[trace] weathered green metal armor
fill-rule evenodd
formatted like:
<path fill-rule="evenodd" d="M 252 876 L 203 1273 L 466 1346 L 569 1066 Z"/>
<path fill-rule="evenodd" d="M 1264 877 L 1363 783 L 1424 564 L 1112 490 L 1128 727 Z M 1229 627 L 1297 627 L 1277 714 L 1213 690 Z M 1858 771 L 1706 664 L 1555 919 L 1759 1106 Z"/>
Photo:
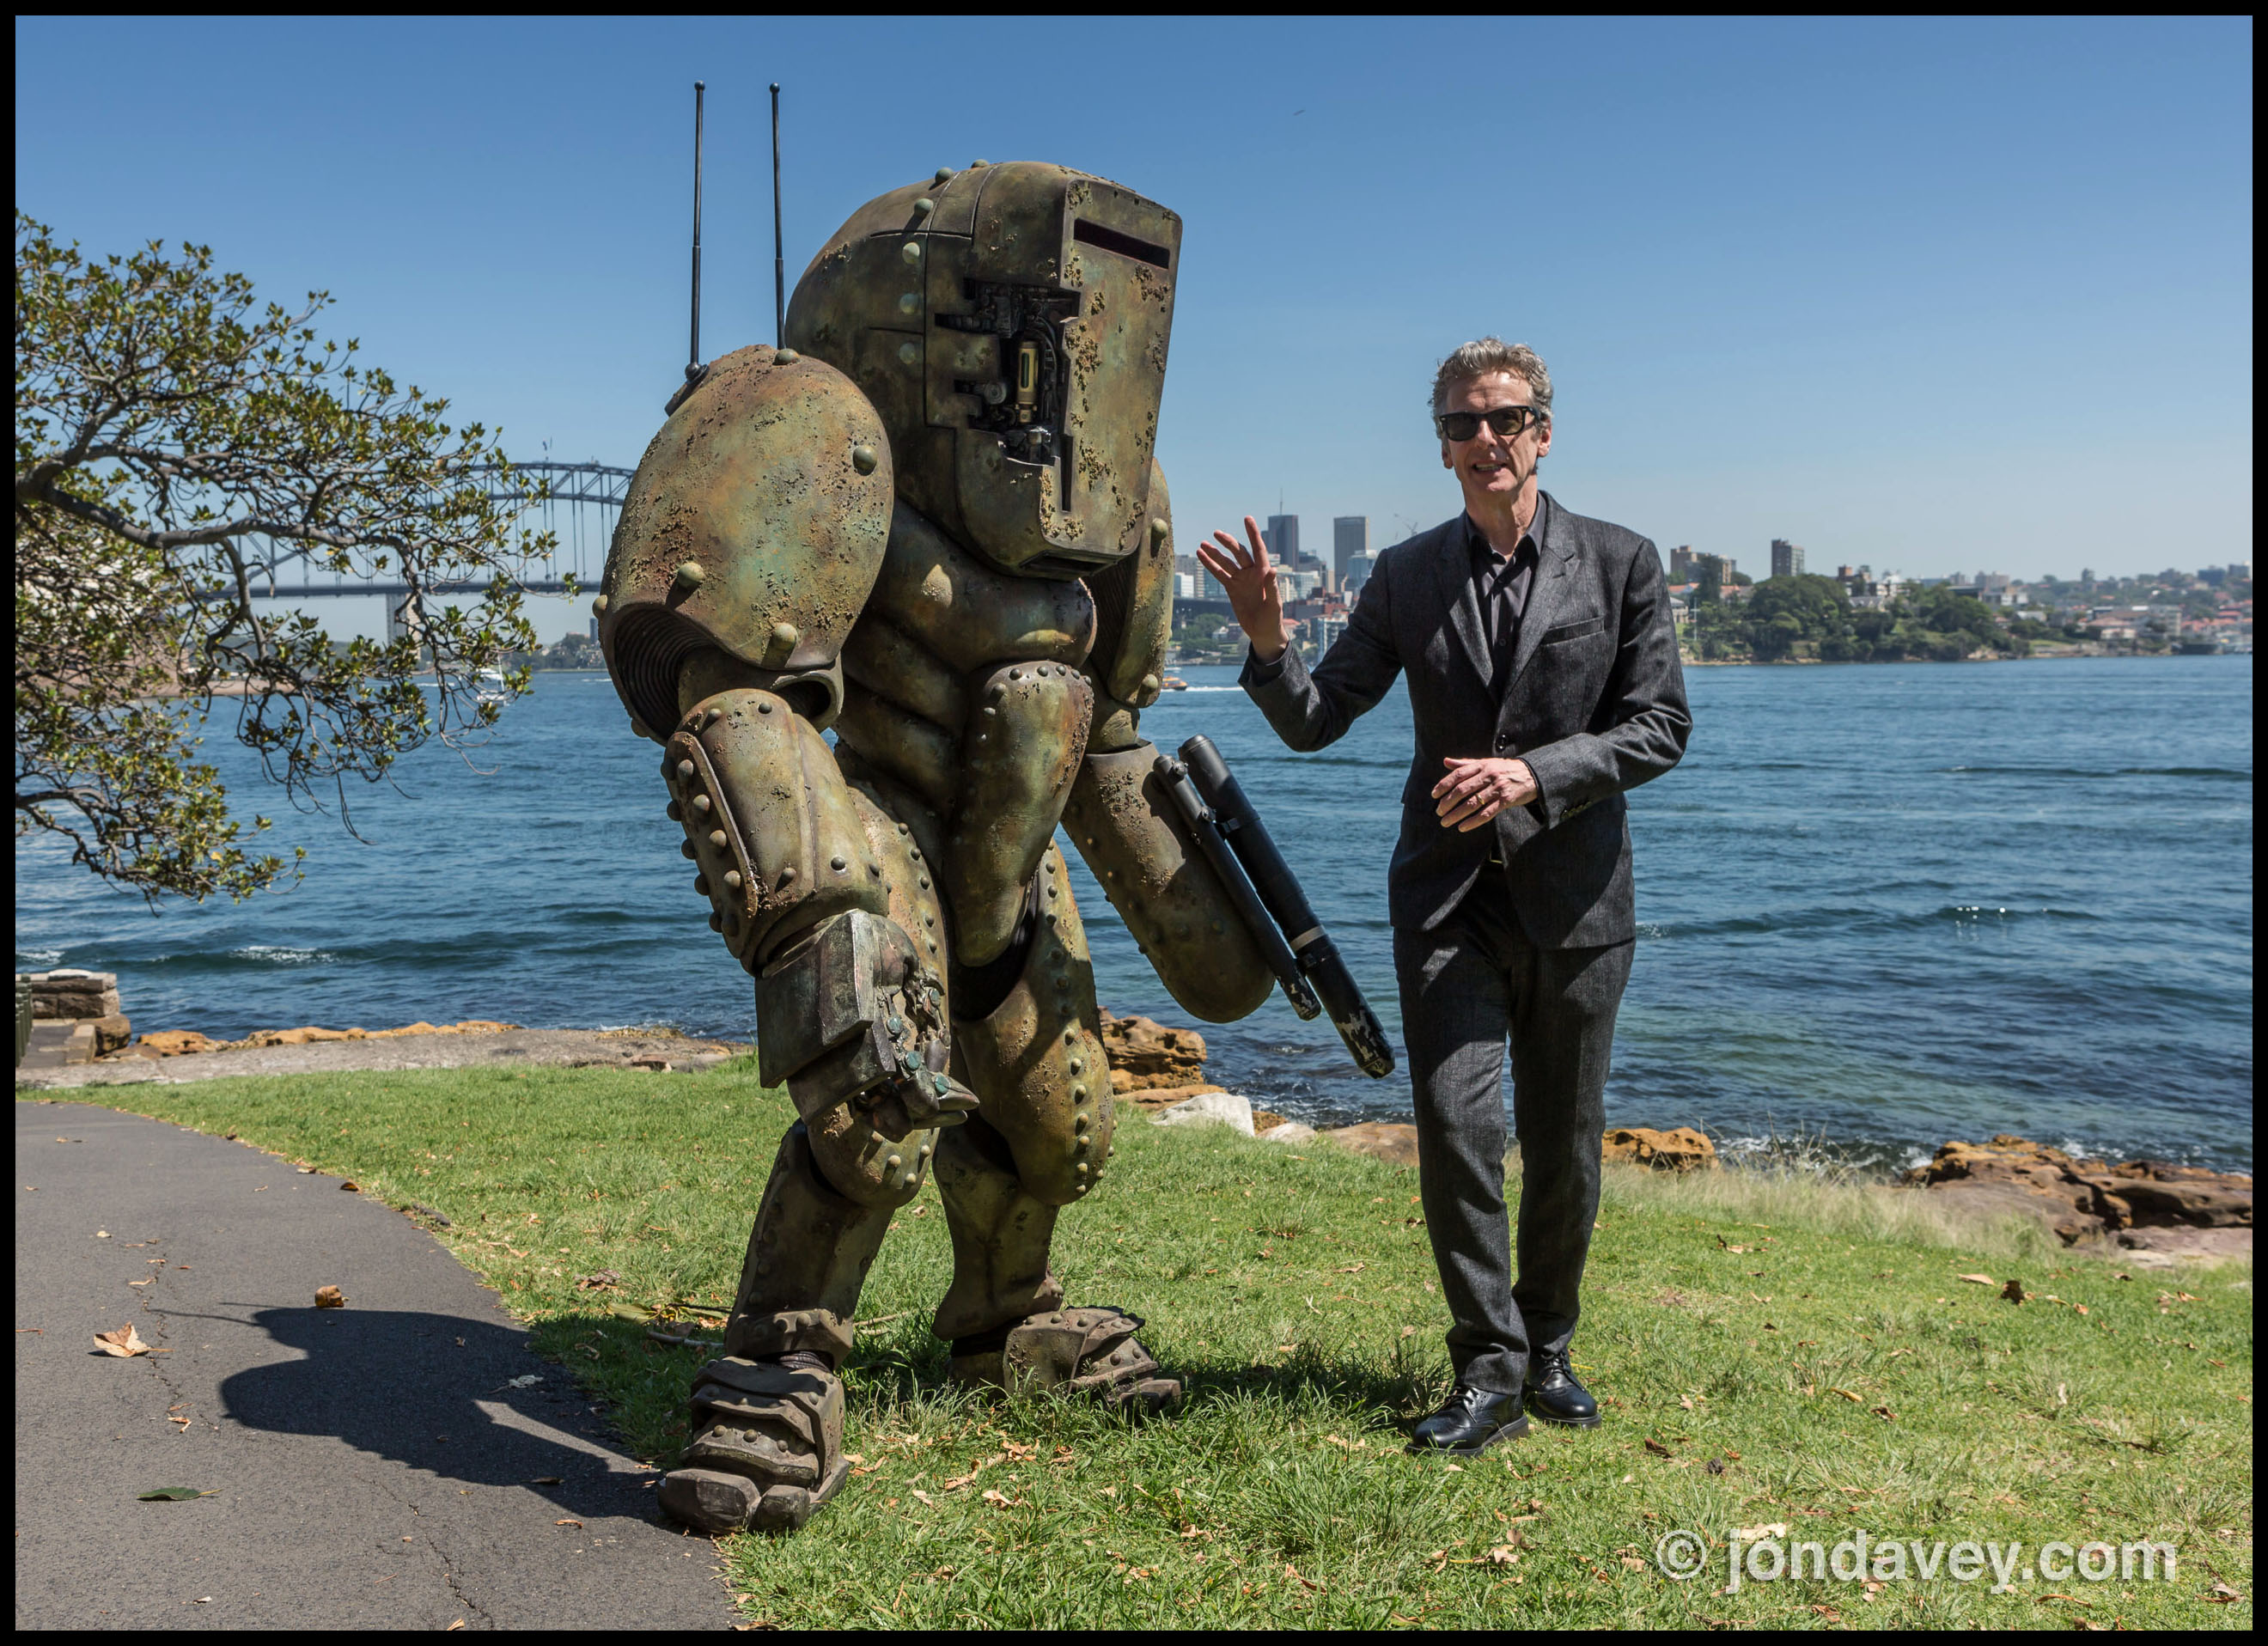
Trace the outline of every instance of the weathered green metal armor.
<path fill-rule="evenodd" d="M 1096 1187 L 1110 1154 L 1113 1110 L 1086 939 L 1054 833 L 1064 825 L 1178 1001 L 1210 1021 L 1243 1017 L 1267 996 L 1271 975 L 1152 776 L 1138 717 L 1157 697 L 1171 612 L 1172 533 L 1165 482 L 1152 458 L 1181 226 L 1174 215 L 1117 186 L 1054 165 L 1020 163 L 939 173 L 863 207 L 812 261 L 788 311 L 789 349 L 745 349 L 712 364 L 650 445 L 626 503 L 599 602 L 600 643 L 636 731 L 663 745 L 662 774 L 712 927 L 755 979 L 762 1075 L 786 1084 L 800 1117 L 783 1143 L 757 1214 L 722 1356 L 696 1379 L 696 1437 L 660 1491 L 666 1510 L 704 1531 L 798 1525 L 842 1484 L 840 1368 L 862 1281 L 890 1220 L 933 1167 L 954 1243 L 955 1275 L 932 1323 L 963 1381 L 1046 1385 L 1159 1403 L 1177 1394 L 1117 1309 L 1068 1308 L 1047 1259 L 1057 1213 Z"/>

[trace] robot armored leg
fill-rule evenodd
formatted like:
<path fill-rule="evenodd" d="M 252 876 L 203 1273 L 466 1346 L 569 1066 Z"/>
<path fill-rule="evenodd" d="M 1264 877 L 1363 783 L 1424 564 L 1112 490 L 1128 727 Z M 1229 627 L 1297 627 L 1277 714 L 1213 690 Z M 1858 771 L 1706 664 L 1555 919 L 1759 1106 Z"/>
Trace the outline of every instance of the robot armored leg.
<path fill-rule="evenodd" d="M 850 1349 L 857 1297 L 893 1209 L 917 1194 L 941 1128 L 961 1121 L 976 1099 L 946 1072 L 950 1043 L 936 894 L 911 837 L 867 795 L 848 786 L 818 734 L 775 694 L 736 687 L 696 702 L 668 743 L 664 770 L 718 930 L 756 981 L 761 1077 L 785 1084 L 802 1118 L 784 1140 L 755 1222 L 723 1355 L 697 1374 L 693 1400 L 696 1430 L 682 1466 L 664 1480 L 659 1499 L 667 1512 L 705 1532 L 797 1526 L 841 1485 L 842 1389 L 836 1372 Z"/>
<path fill-rule="evenodd" d="M 944 1135 L 938 1154 L 938 1180 L 954 1251 L 954 1279 L 934 1319 L 932 1332 L 954 1342 L 953 1377 L 968 1383 L 1069 1387 L 1156 1406 L 1178 1397 L 1179 1384 L 1155 1376 L 1159 1364 L 1133 1337 L 1142 1322 L 1114 1307 L 1063 1308 L 1063 1289 L 1049 1269 L 1048 1255 L 1057 1211 L 1091 1191 L 1110 1154 L 1113 1108 L 1085 938 L 1061 855 L 1050 845 L 1035 880 L 1028 934 L 1002 959 L 1015 970 L 1004 996 L 984 1016 L 955 1022 L 955 1057 L 980 1102 L 978 1118 Z"/>

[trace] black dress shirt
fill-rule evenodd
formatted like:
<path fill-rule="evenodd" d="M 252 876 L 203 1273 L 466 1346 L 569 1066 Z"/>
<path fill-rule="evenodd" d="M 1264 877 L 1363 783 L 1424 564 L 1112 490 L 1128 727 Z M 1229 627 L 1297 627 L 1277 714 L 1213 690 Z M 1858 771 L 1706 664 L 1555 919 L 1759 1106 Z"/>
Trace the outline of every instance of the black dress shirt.
<path fill-rule="evenodd" d="M 1467 514 L 1462 518 L 1483 628 L 1491 656 L 1491 694 L 1499 701 L 1508 687 L 1520 627 L 1535 575 L 1548 502 L 1539 492 L 1535 513 L 1508 560 L 1498 555 L 1477 524 Z"/>

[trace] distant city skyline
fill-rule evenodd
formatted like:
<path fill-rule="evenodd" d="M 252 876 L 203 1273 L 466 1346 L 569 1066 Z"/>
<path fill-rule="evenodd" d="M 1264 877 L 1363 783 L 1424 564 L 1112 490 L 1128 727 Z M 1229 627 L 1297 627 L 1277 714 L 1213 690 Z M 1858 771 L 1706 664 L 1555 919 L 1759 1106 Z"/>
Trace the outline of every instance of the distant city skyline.
<path fill-rule="evenodd" d="M 1123 26 L 1076 19 L 1050 26 L 1065 72 L 1026 76 L 1012 99 L 946 92 L 998 71 L 996 46 L 954 18 L 895 21 L 872 51 L 845 54 L 836 18 L 18 18 L 17 202 L 92 255 L 194 240 L 277 303 L 321 287 L 337 297 L 318 329 L 504 434 L 515 453 L 636 464 L 684 363 L 692 79 L 709 81 L 703 347 L 711 356 L 773 334 L 767 82 L 782 80 L 787 276 L 865 200 L 973 157 L 1054 158 L 1136 187 L 1184 218 L 1172 351 L 1157 445 L 1184 543 L 1270 511 L 1371 518 L 1381 547 L 1457 510 L 1422 403 L 1436 361 L 1487 332 L 1535 345 L 1554 372 L 1556 437 L 1542 480 L 1568 508 L 1756 565 L 1773 536 L 1807 546 L 1812 564 L 1864 562 L 1938 577 L 1987 556 L 2020 578 L 2243 560 L 2251 540 L 2251 24 L 2249 18 L 1167 19 L 1144 25 L 1159 50 L 1109 57 Z M 1439 113 L 1445 63 L 1497 62 L 1521 84 L 1522 162 L 1476 193 L 1469 163 L 1442 151 Z M 201 99 L 186 140 L 183 85 L 249 85 L 258 94 Z"/>

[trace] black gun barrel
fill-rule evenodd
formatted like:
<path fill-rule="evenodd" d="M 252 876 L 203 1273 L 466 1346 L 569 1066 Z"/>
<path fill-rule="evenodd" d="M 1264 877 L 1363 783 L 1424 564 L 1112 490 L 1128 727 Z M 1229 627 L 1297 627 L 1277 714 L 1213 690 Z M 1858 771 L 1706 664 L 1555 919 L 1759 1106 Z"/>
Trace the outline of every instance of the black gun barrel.
<path fill-rule="evenodd" d="M 1152 769 L 1189 825 L 1189 832 L 1236 906 L 1240 920 L 1278 980 L 1295 1012 L 1305 1020 L 1321 1015 L 1322 1006 L 1309 986 L 1295 956 L 1273 922 L 1239 861 L 1226 843 L 1210 808 L 1191 782 L 1189 770 L 1182 762 L 1160 754 Z"/>
<path fill-rule="evenodd" d="M 1358 1065 L 1373 1077 L 1383 1077 L 1394 1071 L 1395 1056 L 1382 1027 L 1331 939 L 1325 933 L 1300 885 L 1241 787 L 1210 739 L 1199 734 L 1182 744 L 1180 755 L 1221 837 L 1248 875 L 1254 892 L 1275 925 L 1279 927 L 1300 972 L 1313 986 Z"/>

